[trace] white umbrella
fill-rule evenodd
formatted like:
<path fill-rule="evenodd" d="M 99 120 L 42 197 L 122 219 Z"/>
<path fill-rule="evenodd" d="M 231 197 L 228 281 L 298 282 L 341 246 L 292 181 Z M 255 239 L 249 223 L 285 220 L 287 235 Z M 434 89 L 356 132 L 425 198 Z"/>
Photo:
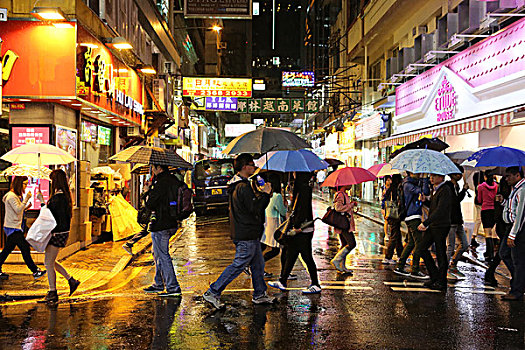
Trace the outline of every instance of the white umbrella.
<path fill-rule="evenodd" d="M 1 172 L 0 175 L 5 177 L 12 176 L 26 176 L 32 178 L 39 178 L 49 180 L 49 176 L 51 172 L 51 169 L 44 167 L 38 168 L 33 166 L 19 165 L 12 165 L 6 169 Z"/>
<path fill-rule="evenodd" d="M 447 156 L 442 153 L 436 151 L 425 149 L 414 149 L 412 150 L 407 150 L 401 153 L 390 161 L 393 169 L 404 170 L 413 173 L 422 173 L 446 175 L 460 172 L 457 167 Z"/>

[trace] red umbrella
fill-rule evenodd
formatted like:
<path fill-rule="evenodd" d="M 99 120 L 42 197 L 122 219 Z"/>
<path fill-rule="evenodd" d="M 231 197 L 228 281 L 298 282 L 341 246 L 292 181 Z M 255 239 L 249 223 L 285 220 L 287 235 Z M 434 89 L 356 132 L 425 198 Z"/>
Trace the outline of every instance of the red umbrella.
<path fill-rule="evenodd" d="M 337 187 L 342 186 L 353 185 L 369 181 L 373 181 L 376 180 L 376 176 L 369 171 L 365 169 L 358 167 L 346 167 L 338 170 L 329 175 L 323 183 L 322 186 L 325 187 Z"/>
<path fill-rule="evenodd" d="M 382 163 L 380 164 L 376 164 L 367 169 L 369 170 L 368 171 L 377 176 L 377 175 L 381 170 L 382 168 L 388 164 L 389 163 Z"/>

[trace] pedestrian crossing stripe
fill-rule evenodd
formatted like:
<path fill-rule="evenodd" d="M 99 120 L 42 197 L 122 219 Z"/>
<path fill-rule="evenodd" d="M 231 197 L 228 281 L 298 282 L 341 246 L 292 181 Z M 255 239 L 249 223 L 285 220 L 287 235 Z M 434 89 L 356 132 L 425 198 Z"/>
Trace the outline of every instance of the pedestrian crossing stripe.
<path fill-rule="evenodd" d="M 499 295 L 505 295 L 506 293 L 501 291 L 491 290 L 476 290 L 465 288 L 457 288 L 454 290 L 460 292 L 465 293 L 480 294 Z"/>
<path fill-rule="evenodd" d="M 326 285 L 320 284 L 322 285 L 322 289 L 329 290 L 373 290 L 373 288 L 368 286 L 349 286 L 347 285 L 343 286 L 333 285 Z"/>
<path fill-rule="evenodd" d="M 339 284 L 343 285 L 352 284 L 369 284 L 369 281 L 361 280 L 347 280 L 345 281 L 321 281 L 321 284 Z"/>
<path fill-rule="evenodd" d="M 401 281 L 385 281 L 384 284 L 388 286 L 420 286 L 420 287 L 424 286 L 424 282 L 419 282 Z"/>
<path fill-rule="evenodd" d="M 391 287 L 392 290 L 398 292 L 440 292 L 439 290 L 435 290 L 427 288 L 415 287 Z"/>

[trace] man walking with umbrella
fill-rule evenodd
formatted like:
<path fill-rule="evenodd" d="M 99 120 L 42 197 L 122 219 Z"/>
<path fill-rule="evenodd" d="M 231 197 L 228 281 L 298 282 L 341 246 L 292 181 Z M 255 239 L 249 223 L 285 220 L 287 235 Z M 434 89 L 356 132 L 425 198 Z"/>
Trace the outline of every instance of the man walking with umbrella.
<path fill-rule="evenodd" d="M 232 240 L 236 247 L 235 257 L 231 265 L 226 268 L 215 282 L 211 284 L 209 289 L 204 294 L 202 298 L 218 310 L 223 306 L 220 301 L 220 296 L 229 283 L 242 273 L 245 267 L 250 266 L 254 291 L 252 301 L 256 304 L 272 303 L 274 299 L 266 294 L 267 287 L 264 280 L 264 260 L 261 249 L 260 240 L 264 230 L 265 210 L 270 201 L 271 185 L 267 182 L 260 191 L 255 192 L 248 178 L 254 174 L 256 167 L 251 155 L 244 153 L 235 158 L 234 167 L 236 174 L 230 182 L 228 190 L 229 196 L 230 231 Z"/>

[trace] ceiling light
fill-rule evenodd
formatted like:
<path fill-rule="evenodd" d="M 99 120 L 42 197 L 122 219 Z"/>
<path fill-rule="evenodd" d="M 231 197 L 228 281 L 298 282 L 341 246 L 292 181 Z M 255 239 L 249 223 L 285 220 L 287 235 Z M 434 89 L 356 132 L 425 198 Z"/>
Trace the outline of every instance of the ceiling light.
<path fill-rule="evenodd" d="M 82 104 L 72 104 L 72 106 L 82 106 Z"/>
<path fill-rule="evenodd" d="M 32 100 L 28 99 L 20 99 L 17 101 L 22 102 L 29 102 Z"/>
<path fill-rule="evenodd" d="M 34 7 L 31 13 L 33 16 L 42 21 L 62 21 L 66 20 L 66 18 L 64 14 L 61 10 L 60 8 L 44 7 Z"/>
<path fill-rule="evenodd" d="M 62 99 L 59 101 L 68 102 L 72 102 L 72 100 L 68 99 Z"/>
<path fill-rule="evenodd" d="M 140 66 L 139 65 L 138 70 L 144 74 L 156 74 L 156 71 L 153 66 L 149 65 L 143 65 L 145 66 Z"/>
<path fill-rule="evenodd" d="M 122 50 L 129 49 L 133 49 L 133 47 L 125 38 L 121 37 L 117 37 L 113 38 L 110 38 L 106 40 L 107 44 L 111 46 L 116 49 Z"/>
<path fill-rule="evenodd" d="M 122 68 L 118 68 L 120 69 L 114 69 L 114 72 L 123 73 L 128 73 L 128 69 Z"/>
<path fill-rule="evenodd" d="M 213 25 L 213 27 L 211 29 L 216 32 L 218 33 L 219 32 L 223 29 L 221 26 L 217 25 Z"/>
<path fill-rule="evenodd" d="M 56 28 L 65 29 L 74 28 L 74 25 L 69 22 L 55 22 L 51 24 Z"/>

